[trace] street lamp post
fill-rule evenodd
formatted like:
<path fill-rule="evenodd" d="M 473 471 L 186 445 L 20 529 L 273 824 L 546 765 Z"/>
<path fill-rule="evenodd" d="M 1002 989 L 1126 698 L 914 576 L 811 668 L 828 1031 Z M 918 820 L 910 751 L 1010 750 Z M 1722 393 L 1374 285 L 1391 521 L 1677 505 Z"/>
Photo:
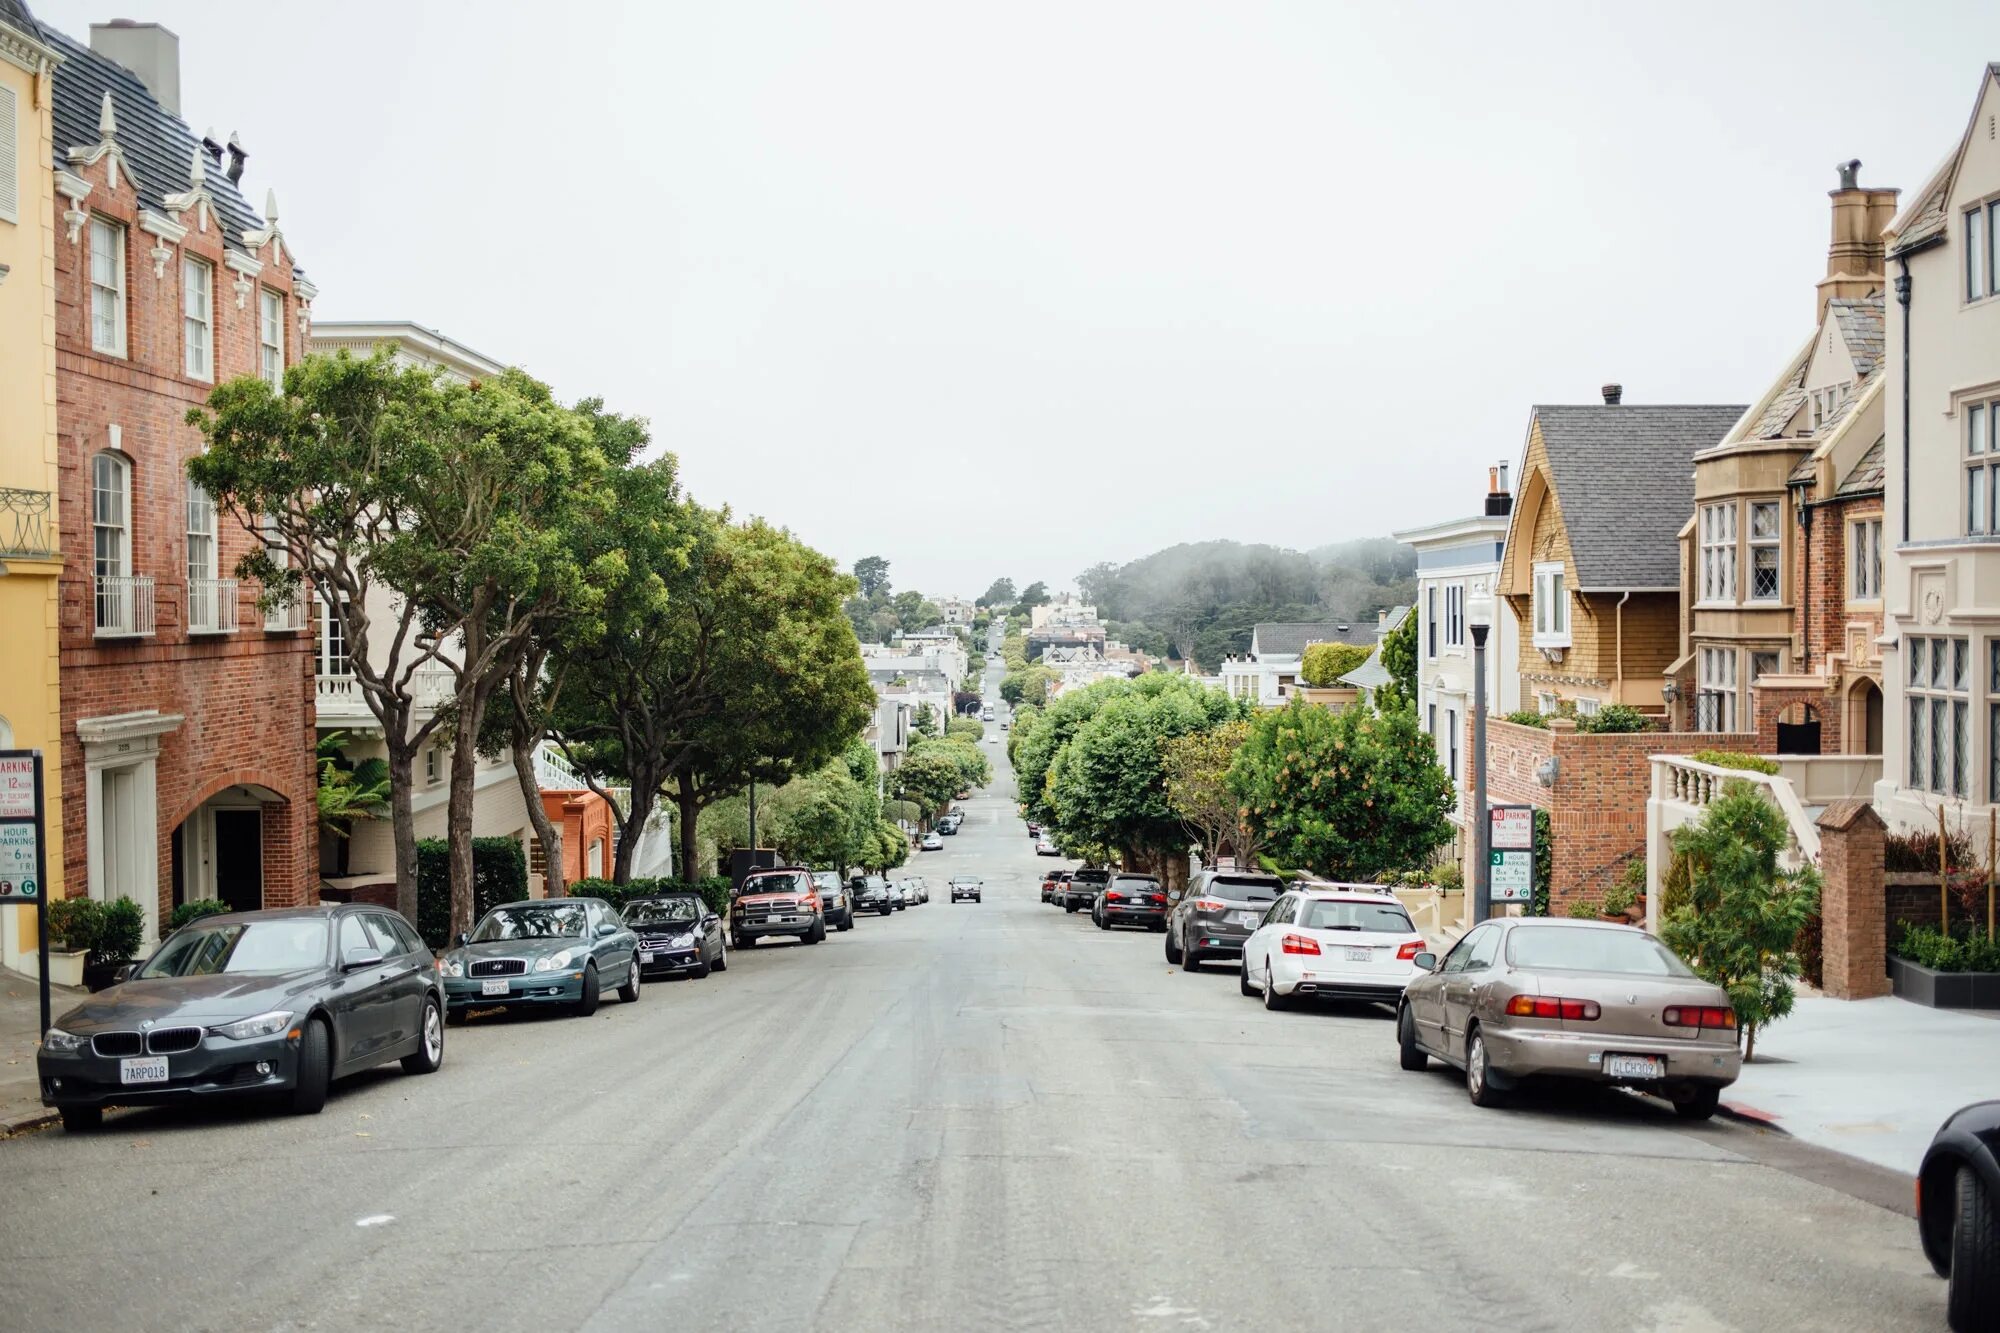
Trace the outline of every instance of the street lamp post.
<path fill-rule="evenodd" d="M 1490 821 L 1487 810 L 1487 683 L 1486 646 L 1492 618 L 1491 596 L 1483 584 L 1473 587 L 1469 608 L 1469 626 L 1473 640 L 1474 688 L 1473 793 L 1470 816 L 1475 822 L 1476 858 L 1470 924 L 1476 924 L 1488 918 L 1491 906 L 1491 870 Z"/>

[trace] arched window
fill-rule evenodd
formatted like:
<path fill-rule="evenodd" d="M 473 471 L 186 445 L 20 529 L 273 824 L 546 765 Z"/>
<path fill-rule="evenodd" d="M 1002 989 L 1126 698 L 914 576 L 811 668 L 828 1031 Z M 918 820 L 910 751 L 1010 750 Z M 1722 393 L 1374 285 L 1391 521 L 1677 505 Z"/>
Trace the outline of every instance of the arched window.
<path fill-rule="evenodd" d="M 117 454 L 106 452 L 95 455 L 92 468 L 93 568 L 95 579 L 96 623 L 99 629 L 124 628 L 128 620 L 129 597 L 125 582 L 130 573 L 131 468 L 129 462 Z"/>

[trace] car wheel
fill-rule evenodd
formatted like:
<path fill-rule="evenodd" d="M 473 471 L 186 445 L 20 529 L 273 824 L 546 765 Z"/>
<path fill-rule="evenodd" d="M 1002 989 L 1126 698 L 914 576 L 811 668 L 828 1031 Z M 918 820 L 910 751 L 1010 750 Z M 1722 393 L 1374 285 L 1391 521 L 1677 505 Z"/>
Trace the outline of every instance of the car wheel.
<path fill-rule="evenodd" d="M 1951 1239 L 1951 1266 L 1948 1282 L 1947 1319 L 1950 1329 L 1965 1330 L 1991 1326 L 1983 1324 L 2000 1306 L 2000 1225 L 1996 1224 L 1995 1199 L 1971 1166 L 1960 1166 L 1956 1180 L 1956 1206 Z"/>
<path fill-rule="evenodd" d="M 717 956 L 712 966 L 712 970 L 718 972 L 726 971 L 727 961 L 727 942 L 719 939 Z"/>
<path fill-rule="evenodd" d="M 447 1008 L 445 1020 L 448 1026 L 464 1026 L 468 1019 L 468 1011 L 464 1009 L 451 1009 Z"/>
<path fill-rule="evenodd" d="M 1184 972 L 1197 972 L 1201 970 L 1201 956 L 1199 950 L 1192 947 L 1184 947 L 1180 952 L 1180 966 Z"/>
<path fill-rule="evenodd" d="M 739 932 L 733 934 L 729 942 L 731 947 L 736 948 L 739 952 L 744 951 L 751 947 L 752 941 Z"/>
<path fill-rule="evenodd" d="M 1111 928 L 1107 918 L 1099 914 L 1093 914 L 1095 923 L 1099 929 L 1107 931 Z"/>
<path fill-rule="evenodd" d="M 879 915 L 886 917 L 890 915 L 893 909 L 892 905 L 885 905 L 879 909 Z"/>
<path fill-rule="evenodd" d="M 1713 1117 L 1718 1109 L 1720 1089 L 1712 1085 L 1697 1087 L 1674 1099 L 1673 1103 L 1676 1115 L 1682 1119 L 1692 1121 L 1704 1121 Z"/>
<path fill-rule="evenodd" d="M 1269 1011 L 1281 1011 L 1289 1005 L 1289 999 L 1277 990 L 1268 959 L 1267 958 L 1261 993 L 1264 1006 Z"/>
<path fill-rule="evenodd" d="M 325 1104 L 331 1079 L 331 1040 L 327 1024 L 319 1019 L 309 1019 L 304 1026 L 299 1049 L 296 1079 L 288 1099 L 288 1110 L 295 1115 L 319 1114 Z"/>
<path fill-rule="evenodd" d="M 1399 1046 L 1399 1065 L 1404 1071 L 1421 1072 L 1428 1068 L 1428 1054 L 1417 1044 L 1413 1016 L 1407 1004 L 1399 1006 L 1397 1017 L 1397 1035 Z"/>
<path fill-rule="evenodd" d="M 642 983 L 641 969 L 635 955 L 629 966 L 627 982 L 620 987 L 618 993 L 622 1003 L 634 1003 L 640 998 Z"/>
<path fill-rule="evenodd" d="M 103 1116 L 102 1108 L 94 1106 L 68 1106 L 60 1109 L 60 1119 L 66 1133 L 80 1133 L 94 1131 L 101 1127 Z"/>
<path fill-rule="evenodd" d="M 575 1016 L 588 1017 L 596 1012 L 600 999 L 600 984 L 598 974 L 594 965 L 587 965 L 582 978 L 581 997 L 574 1007 Z"/>
<path fill-rule="evenodd" d="M 806 934 L 802 939 L 805 944 L 812 945 L 823 942 L 826 937 L 826 933 L 823 923 L 816 923 Z"/>
<path fill-rule="evenodd" d="M 1466 1085 L 1469 1098 L 1474 1104 L 1483 1108 L 1492 1108 L 1500 1105 L 1503 1099 L 1493 1080 L 1487 1048 L 1481 1031 L 1475 1025 L 1469 1033 L 1467 1040 Z"/>
<path fill-rule="evenodd" d="M 1239 985 L 1240 993 L 1246 997 L 1255 997 L 1258 993 L 1252 986 L 1249 980 L 1247 972 L 1247 956 L 1239 963 Z"/>
<path fill-rule="evenodd" d="M 1077 909 L 1075 905 L 1066 901 L 1064 904 L 1064 909 L 1066 913 L 1074 913 Z"/>
<path fill-rule="evenodd" d="M 444 1046 L 443 1025 L 437 1000 L 426 997 L 423 1008 L 418 1049 L 401 1059 L 401 1067 L 406 1074 L 417 1075 L 434 1073 L 441 1067 Z"/>
<path fill-rule="evenodd" d="M 838 923 L 837 930 L 843 932 L 850 931 L 853 927 L 853 922 L 851 913 L 847 918 Z"/>
<path fill-rule="evenodd" d="M 1164 952 L 1166 960 L 1169 964 L 1178 964 L 1183 962 L 1183 951 L 1177 947 L 1171 931 L 1168 931 L 1164 943 Z"/>

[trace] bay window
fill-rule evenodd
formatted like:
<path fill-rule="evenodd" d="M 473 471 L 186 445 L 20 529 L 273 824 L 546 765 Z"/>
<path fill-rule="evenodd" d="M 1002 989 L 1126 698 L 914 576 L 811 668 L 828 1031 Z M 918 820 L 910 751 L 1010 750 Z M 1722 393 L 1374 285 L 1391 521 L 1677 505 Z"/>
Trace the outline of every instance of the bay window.
<path fill-rule="evenodd" d="M 1701 602 L 1734 603 L 1737 595 L 1736 566 L 1737 554 L 1736 503 L 1702 505 L 1700 512 L 1699 536 Z"/>
<path fill-rule="evenodd" d="M 1737 730 L 1739 688 L 1738 683 L 1738 654 L 1736 649 L 1727 647 L 1702 647 L 1698 654 L 1696 709 L 1696 727 L 1697 731 L 1730 732 Z"/>
<path fill-rule="evenodd" d="M 1750 551 L 1750 600 L 1775 600 L 1781 596 L 1781 547 L 1780 504 L 1774 500 L 1750 503 L 1749 547 Z"/>

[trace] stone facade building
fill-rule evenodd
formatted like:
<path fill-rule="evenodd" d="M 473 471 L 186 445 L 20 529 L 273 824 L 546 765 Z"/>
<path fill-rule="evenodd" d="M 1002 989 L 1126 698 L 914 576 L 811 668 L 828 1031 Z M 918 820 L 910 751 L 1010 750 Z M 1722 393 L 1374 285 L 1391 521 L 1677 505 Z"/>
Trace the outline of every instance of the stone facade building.
<path fill-rule="evenodd" d="M 316 879 L 316 771 L 313 753 L 313 630 L 300 616 L 260 614 L 255 589 L 232 576 L 253 538 L 188 481 L 183 466 L 203 445 L 185 417 L 218 383 L 245 374 L 277 379 L 300 351 L 314 289 L 297 268 L 269 196 L 261 217 L 240 192 L 247 155 L 237 143 L 196 135 L 179 116 L 178 38 L 156 25 L 121 22 L 93 27 L 90 46 L 51 34 L 64 62 L 55 71 L 53 148 L 59 229 L 55 265 L 62 580 L 60 614 L 65 876 L 96 898 L 139 901 L 152 939 L 176 903 L 212 897 L 247 908 L 309 902 Z"/>

